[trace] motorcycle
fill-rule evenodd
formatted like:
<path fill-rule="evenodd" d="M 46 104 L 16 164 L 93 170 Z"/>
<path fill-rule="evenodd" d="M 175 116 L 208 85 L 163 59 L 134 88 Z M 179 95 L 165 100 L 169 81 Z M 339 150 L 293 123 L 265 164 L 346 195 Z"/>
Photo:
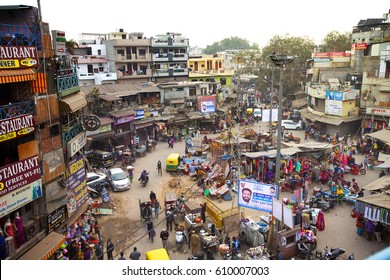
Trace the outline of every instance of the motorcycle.
<path fill-rule="evenodd" d="M 310 246 L 306 245 L 304 242 L 300 241 L 298 243 L 297 241 L 298 255 L 299 256 L 302 258 L 309 260 L 313 259 L 313 257 L 314 257 L 311 249 Z"/>
<path fill-rule="evenodd" d="M 341 248 L 330 248 L 330 250 L 329 251 L 328 246 L 326 246 L 324 250 L 325 251 L 323 255 L 323 259 L 326 260 L 336 260 L 337 258 L 345 253 L 345 249 Z"/>
<path fill-rule="evenodd" d="M 351 171 L 350 171 L 352 175 L 356 175 L 361 174 L 359 175 L 364 175 L 366 174 L 366 170 L 363 165 L 364 164 L 357 164 L 350 166 L 351 167 Z"/>
<path fill-rule="evenodd" d="M 204 260 L 204 254 L 200 253 L 195 254 L 191 255 L 192 256 L 187 259 L 189 260 Z"/>
<path fill-rule="evenodd" d="M 323 211 L 328 211 L 331 207 L 329 202 L 325 200 L 320 197 L 315 195 L 316 196 L 313 196 L 309 199 L 308 204 L 310 208 L 319 208 Z"/>
<path fill-rule="evenodd" d="M 146 174 L 146 178 L 144 179 L 143 180 L 142 175 L 139 179 L 139 180 L 142 186 L 145 187 L 149 180 L 149 175 L 148 177 L 149 173 L 148 171 Z"/>

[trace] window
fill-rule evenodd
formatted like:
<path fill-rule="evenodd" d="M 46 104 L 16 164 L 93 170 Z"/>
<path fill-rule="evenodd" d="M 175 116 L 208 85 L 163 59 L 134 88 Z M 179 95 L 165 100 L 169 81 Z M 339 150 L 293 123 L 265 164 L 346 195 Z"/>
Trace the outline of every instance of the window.
<path fill-rule="evenodd" d="M 123 49 L 118 49 L 117 52 L 118 55 L 124 55 L 125 53 Z"/>
<path fill-rule="evenodd" d="M 146 49 L 139 49 L 139 55 L 141 56 L 145 56 L 146 54 Z"/>
<path fill-rule="evenodd" d="M 97 49 L 98 55 L 100 55 L 102 54 L 102 51 L 99 49 L 98 51 Z"/>

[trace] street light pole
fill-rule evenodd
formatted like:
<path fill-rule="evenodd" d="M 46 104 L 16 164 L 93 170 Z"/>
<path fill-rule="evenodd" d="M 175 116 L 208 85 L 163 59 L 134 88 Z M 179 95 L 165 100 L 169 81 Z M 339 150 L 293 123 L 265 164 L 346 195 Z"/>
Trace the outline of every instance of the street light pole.
<path fill-rule="evenodd" d="M 278 103 L 278 115 L 277 138 L 277 150 L 275 168 L 275 184 L 279 186 L 280 174 L 281 147 L 281 134 L 282 130 L 281 126 L 282 114 L 282 109 L 283 87 L 283 67 L 287 64 L 293 62 L 298 56 L 290 56 L 279 54 L 274 52 L 269 56 L 274 64 L 279 68 L 280 75 L 279 76 L 279 80 Z M 277 198 L 279 200 L 279 194 Z"/>
<path fill-rule="evenodd" d="M 274 74 L 275 66 L 273 63 L 272 67 L 272 71 L 271 84 L 270 103 L 270 111 L 269 128 L 269 134 L 272 135 L 272 116 L 273 100 L 274 84 Z"/>

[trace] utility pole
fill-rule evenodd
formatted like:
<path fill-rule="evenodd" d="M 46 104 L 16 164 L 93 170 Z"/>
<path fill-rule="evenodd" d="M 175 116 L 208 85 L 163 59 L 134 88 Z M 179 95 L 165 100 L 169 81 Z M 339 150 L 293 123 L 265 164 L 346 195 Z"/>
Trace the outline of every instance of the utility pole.
<path fill-rule="evenodd" d="M 274 74 L 275 66 L 276 65 L 272 64 L 272 72 L 271 85 L 270 102 L 270 111 L 269 128 L 269 134 L 272 135 L 272 116 L 273 100 L 274 84 Z"/>

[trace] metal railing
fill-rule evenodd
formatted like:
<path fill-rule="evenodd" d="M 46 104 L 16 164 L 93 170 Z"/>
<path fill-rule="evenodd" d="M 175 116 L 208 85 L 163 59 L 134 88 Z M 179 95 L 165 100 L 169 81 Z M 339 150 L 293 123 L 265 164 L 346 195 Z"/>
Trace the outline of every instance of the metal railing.
<path fill-rule="evenodd" d="M 62 139 L 63 145 L 66 145 L 67 143 L 81 132 L 84 130 L 82 124 L 80 120 L 74 120 L 69 123 L 65 125 L 62 126 L 62 131 L 63 131 L 62 135 Z"/>
<path fill-rule="evenodd" d="M 0 119 L 6 119 L 18 116 L 27 114 L 31 114 L 35 115 L 36 109 L 34 102 L 35 101 L 29 100 L 25 100 L 27 101 L 17 102 L 17 103 L 0 106 Z"/>

